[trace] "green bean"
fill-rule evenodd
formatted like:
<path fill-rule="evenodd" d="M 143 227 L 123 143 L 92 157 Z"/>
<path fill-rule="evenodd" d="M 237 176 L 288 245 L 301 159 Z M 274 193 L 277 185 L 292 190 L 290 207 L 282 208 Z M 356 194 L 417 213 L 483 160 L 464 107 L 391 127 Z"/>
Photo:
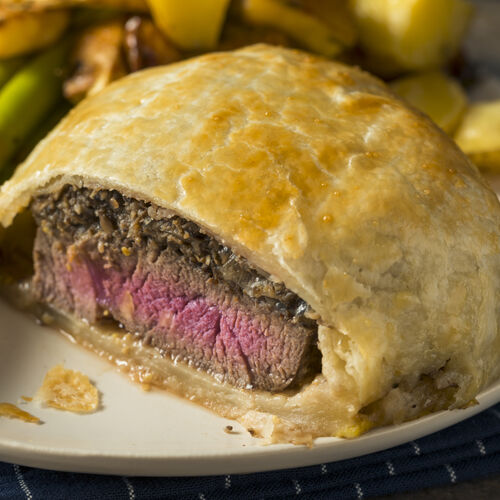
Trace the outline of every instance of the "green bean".
<path fill-rule="evenodd" d="M 43 119 L 56 104 L 61 97 L 62 76 L 62 69 L 71 46 L 71 40 L 67 39 L 58 43 L 40 54 L 30 61 L 14 75 L 0 91 L 0 170 L 5 166 Z"/>
<path fill-rule="evenodd" d="M 34 148 L 59 122 L 69 111 L 71 108 L 71 104 L 67 101 L 63 99 L 58 103 L 54 109 L 50 110 L 49 114 L 43 119 L 41 124 L 34 131 L 21 146 L 15 154 L 0 171 L 0 184 L 1 184 L 10 178 L 17 166 L 24 161 Z"/>
<path fill-rule="evenodd" d="M 21 68 L 21 67 L 25 61 L 25 57 L 18 57 L 2 60 L 0 60 L 0 88 L 14 75 L 17 70 Z"/>
<path fill-rule="evenodd" d="M 59 122 L 69 111 L 72 107 L 70 103 L 64 99 L 56 104 L 56 107 L 50 110 L 48 115 L 44 117 L 40 124 L 21 146 L 21 147 L 14 157 L 18 163 L 24 161 L 34 148 Z"/>

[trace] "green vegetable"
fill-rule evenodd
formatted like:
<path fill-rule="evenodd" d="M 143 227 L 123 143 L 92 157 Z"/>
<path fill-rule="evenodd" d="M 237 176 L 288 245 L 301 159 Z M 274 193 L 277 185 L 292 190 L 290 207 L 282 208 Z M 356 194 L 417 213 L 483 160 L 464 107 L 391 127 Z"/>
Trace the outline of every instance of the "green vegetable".
<path fill-rule="evenodd" d="M 14 75 L 17 70 L 21 68 L 26 59 L 22 57 L 16 57 L 18 58 L 13 58 L 2 60 L 0 60 L 0 88 Z"/>
<path fill-rule="evenodd" d="M 0 172 L 44 118 L 55 106 L 61 97 L 61 90 L 63 74 L 62 69 L 72 44 L 68 39 L 53 46 L 30 61 L 14 75 L 0 91 Z"/>
<path fill-rule="evenodd" d="M 24 161 L 34 148 L 59 122 L 69 111 L 72 106 L 67 100 L 62 100 L 56 105 L 55 109 L 50 110 L 49 114 L 44 118 L 40 124 L 20 147 L 11 160 L 8 161 L 0 171 L 0 184 L 1 184 L 10 178 L 18 165 L 19 164 Z"/>

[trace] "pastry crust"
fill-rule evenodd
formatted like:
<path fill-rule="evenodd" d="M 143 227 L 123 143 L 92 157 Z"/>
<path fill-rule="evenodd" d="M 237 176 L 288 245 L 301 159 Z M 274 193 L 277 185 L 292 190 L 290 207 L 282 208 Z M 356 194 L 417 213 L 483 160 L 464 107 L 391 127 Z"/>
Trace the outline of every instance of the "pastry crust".
<path fill-rule="evenodd" d="M 7 227 L 35 193 L 52 190 L 63 184 L 116 189 L 129 196 L 158 204 L 194 221 L 307 301 L 318 315 L 323 372 L 297 395 L 269 395 L 269 403 L 245 390 L 227 389 L 239 403 L 241 420 L 271 422 L 278 415 L 284 429 L 309 426 L 310 435 L 352 435 L 367 427 L 363 422 L 386 423 L 408 419 L 436 409 L 462 407 L 499 374 L 500 207 L 496 197 L 464 154 L 428 119 L 398 100 L 383 83 L 360 70 L 293 50 L 259 45 L 232 52 L 216 53 L 130 75 L 77 106 L 39 146 L 0 191 L 0 222 Z M 274 440 L 284 439 L 276 429 Z"/>

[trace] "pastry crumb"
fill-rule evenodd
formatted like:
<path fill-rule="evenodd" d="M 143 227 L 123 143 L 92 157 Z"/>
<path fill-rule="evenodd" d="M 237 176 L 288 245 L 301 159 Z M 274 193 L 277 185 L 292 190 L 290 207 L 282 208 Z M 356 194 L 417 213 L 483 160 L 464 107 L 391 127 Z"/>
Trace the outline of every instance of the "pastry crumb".
<path fill-rule="evenodd" d="M 40 318 L 42 325 L 49 326 L 53 324 L 55 320 L 54 316 L 46 312 L 44 312 Z"/>
<path fill-rule="evenodd" d="M 37 424 L 41 423 L 39 418 L 27 412 L 22 410 L 16 406 L 10 403 L 0 403 L 0 417 L 5 417 L 15 419 L 19 419 L 31 423 L 37 423 Z"/>
<path fill-rule="evenodd" d="M 233 433 L 233 426 L 231 425 L 226 425 L 224 428 L 224 432 L 229 434 Z"/>
<path fill-rule="evenodd" d="M 34 398 L 47 406 L 62 410 L 78 413 L 90 413 L 95 411 L 99 405 L 99 396 L 97 388 L 92 384 L 87 376 L 80 372 L 64 368 L 61 364 L 50 369 L 45 376 L 43 383 Z"/>

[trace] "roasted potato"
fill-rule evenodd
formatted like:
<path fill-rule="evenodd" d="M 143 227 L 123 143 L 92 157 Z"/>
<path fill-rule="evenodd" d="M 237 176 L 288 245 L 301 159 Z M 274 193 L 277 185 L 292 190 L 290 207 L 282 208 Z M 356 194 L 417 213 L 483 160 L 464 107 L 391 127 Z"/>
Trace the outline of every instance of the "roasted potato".
<path fill-rule="evenodd" d="M 270 27 L 283 32 L 305 48 L 322 55 L 333 58 L 339 55 L 343 51 L 343 46 L 327 24 L 318 18 L 301 9 L 279 0 L 243 0 L 241 7 L 242 16 L 245 21 L 253 25 Z"/>
<path fill-rule="evenodd" d="M 148 7 L 145 0 L 0 0 L 0 7 L 11 10 L 26 11 L 38 11 L 47 9 L 79 7 L 104 8 L 111 8 L 123 11 L 132 12 L 148 12 Z"/>
<path fill-rule="evenodd" d="M 282 32 L 269 27 L 251 26 L 236 21 L 227 23 L 222 32 L 217 48 L 219 50 L 234 50 L 249 45 L 257 43 L 268 43 L 266 44 L 288 47 L 294 46 L 290 38 Z"/>
<path fill-rule="evenodd" d="M 91 27 L 84 31 L 77 42 L 72 58 L 73 63 L 76 69 L 70 77 L 64 83 L 64 96 L 75 103 L 88 95 L 92 95 L 98 92 L 112 81 L 127 74 L 121 51 L 124 35 L 124 29 L 122 21 L 112 21 L 101 25 Z"/>
<path fill-rule="evenodd" d="M 215 48 L 223 25 L 230 0 L 211 0 L 207 1 L 191 0 L 147 0 L 155 22 L 165 35 L 181 49 L 192 51 L 210 50 Z"/>
<path fill-rule="evenodd" d="M 66 29 L 69 23 L 69 13 L 65 10 L 57 10 L 37 12 L 19 12 L 10 10 L 0 6 L 0 59 L 8 58 L 32 52 L 48 46 L 55 42 L 63 33 Z"/>
<path fill-rule="evenodd" d="M 431 117 L 435 123 L 441 127 L 444 131 L 450 134 L 454 132 L 460 121 L 464 113 L 467 106 L 467 98 L 465 92 L 456 80 L 439 71 L 432 71 L 401 78 L 392 82 L 391 86 L 394 91 L 408 102 Z"/>
<path fill-rule="evenodd" d="M 165 38 L 151 20 L 138 16 L 134 16 L 127 21 L 125 25 L 125 34 L 124 45 L 126 58 L 129 70 L 133 72 L 147 67 L 171 63 L 180 59 L 182 54 Z"/>
<path fill-rule="evenodd" d="M 382 74 L 421 70 L 435 69 L 444 65 L 455 55 L 464 35 L 473 11 L 472 5 L 465 0 L 350 0 L 350 5 L 359 29 L 360 45 L 367 55 L 368 63 L 372 62 L 372 69 Z"/>
<path fill-rule="evenodd" d="M 334 37 L 346 47 L 350 47 L 354 46 L 358 38 L 357 28 L 351 11 L 348 4 L 348 0 L 300 0 L 299 4 L 301 8 L 326 24 L 330 29 Z"/>
<path fill-rule="evenodd" d="M 500 100 L 490 102 L 480 103 L 471 106 L 466 113 L 455 135 L 455 140 L 460 147 L 471 159 L 478 167 L 498 173 L 500 173 Z"/>

